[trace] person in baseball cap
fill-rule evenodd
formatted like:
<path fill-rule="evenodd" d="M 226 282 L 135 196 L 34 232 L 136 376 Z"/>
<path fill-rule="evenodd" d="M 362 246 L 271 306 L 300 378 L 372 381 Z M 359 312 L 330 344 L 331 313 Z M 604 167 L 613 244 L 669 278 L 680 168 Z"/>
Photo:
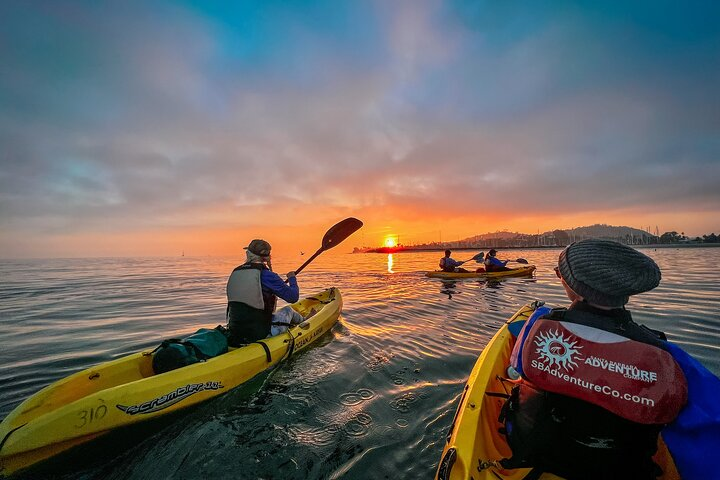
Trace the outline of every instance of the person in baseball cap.
<path fill-rule="evenodd" d="M 259 257 L 269 257 L 271 250 L 271 245 L 267 241 L 260 239 L 253 239 L 248 246 L 244 247 L 244 249 Z"/>
<path fill-rule="evenodd" d="M 511 269 L 506 266 L 509 260 L 500 260 L 496 258 L 497 251 L 493 248 L 494 249 L 490 249 L 487 255 L 484 260 L 484 264 L 486 272 L 492 272 L 507 271 Z"/>
<path fill-rule="evenodd" d="M 253 239 L 244 249 L 246 253 L 246 262 L 235 268 L 229 277 L 226 290 L 228 302 L 227 311 L 229 338 L 228 342 L 230 346 L 238 346 L 266 338 L 270 333 L 278 297 L 289 303 L 297 302 L 299 298 L 299 288 L 294 271 L 288 272 L 287 282 L 271 269 L 271 244 L 263 239 Z"/>

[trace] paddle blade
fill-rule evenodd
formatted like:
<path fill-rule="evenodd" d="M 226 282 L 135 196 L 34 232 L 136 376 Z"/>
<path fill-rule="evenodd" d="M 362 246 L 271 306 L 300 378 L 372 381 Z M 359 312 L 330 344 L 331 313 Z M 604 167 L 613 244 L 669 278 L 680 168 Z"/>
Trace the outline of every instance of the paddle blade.
<path fill-rule="evenodd" d="M 476 261 L 476 263 L 480 263 L 483 262 L 484 258 L 484 253 L 482 252 L 473 257 L 473 258 L 471 259 Z"/>
<path fill-rule="evenodd" d="M 296 275 L 299 273 L 319 255 L 323 252 L 339 244 L 362 226 L 364 222 L 352 217 L 350 217 L 341 221 L 328 230 L 322 240 L 322 246 L 295 271 Z"/>
<path fill-rule="evenodd" d="M 363 222 L 355 218 L 351 217 L 341 221 L 329 229 L 323 238 L 321 250 L 324 251 L 334 247 L 343 241 L 353 233 L 363 226 Z"/>
<path fill-rule="evenodd" d="M 517 263 L 525 264 L 527 264 L 529 263 L 526 259 L 522 258 L 519 258 L 515 260 Z"/>

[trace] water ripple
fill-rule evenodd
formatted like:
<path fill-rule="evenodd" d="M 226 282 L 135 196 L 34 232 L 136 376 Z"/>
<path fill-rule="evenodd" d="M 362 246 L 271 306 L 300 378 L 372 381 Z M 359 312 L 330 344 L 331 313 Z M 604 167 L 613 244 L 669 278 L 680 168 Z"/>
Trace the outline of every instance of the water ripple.
<path fill-rule="evenodd" d="M 469 280 L 449 282 L 423 277 L 424 270 L 435 267 L 440 254 L 435 252 L 393 255 L 391 273 L 387 255 L 351 255 L 335 250 L 324 253 L 298 277 L 303 295 L 334 285 L 342 290 L 344 305 L 341 324 L 316 344 L 278 367 L 217 399 L 207 403 L 124 454 L 62 477 L 66 480 L 113 478 L 128 480 L 151 478 L 159 468 L 185 479 L 227 478 L 229 472 L 241 472 L 249 478 L 273 478 L 298 479 L 431 478 L 465 381 L 478 355 L 498 328 L 522 303 L 541 299 L 551 306 L 565 306 L 567 299 L 551 268 L 556 264 L 559 249 L 513 250 L 512 256 L 526 258 L 539 267 L 533 277 L 499 281 Z M 180 257 L 160 259 L 81 259 L 0 261 L 0 402 L 0 418 L 5 416 L 24 399 L 52 382 L 84 368 L 157 345 L 162 339 L 181 336 L 197 329 L 224 323 L 226 275 L 239 263 L 237 259 Z M 642 250 L 656 260 L 664 273 L 659 288 L 633 298 L 628 307 L 637 321 L 661 330 L 718 375 L 720 368 L 720 259 L 720 249 L 656 249 Z M 277 271 L 292 271 L 306 259 L 298 255 L 278 256 L 273 263 Z"/>

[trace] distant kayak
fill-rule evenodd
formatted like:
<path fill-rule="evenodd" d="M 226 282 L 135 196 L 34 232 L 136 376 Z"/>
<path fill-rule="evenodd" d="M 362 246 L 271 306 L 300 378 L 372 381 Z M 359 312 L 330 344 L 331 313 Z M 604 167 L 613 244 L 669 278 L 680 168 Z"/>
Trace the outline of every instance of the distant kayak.
<path fill-rule="evenodd" d="M 507 369 L 510 364 L 510 357 L 516 337 L 524 323 L 541 304 L 534 302 L 524 306 L 505 322 L 483 350 L 471 372 L 462 393 L 461 399 L 448 434 L 436 475 L 436 480 L 455 480 L 472 478 L 476 480 L 522 480 L 531 472 L 529 468 L 507 470 L 492 462 L 511 457 L 511 451 L 504 437 L 499 431 L 502 426 L 498 419 L 505 400 L 501 395 L 509 393 L 511 385 L 507 380 Z M 665 473 L 658 480 L 675 480 L 680 478 L 667 448 L 660 438 L 658 452 L 654 459 Z M 539 480 L 561 480 L 562 477 L 543 472 Z"/>
<path fill-rule="evenodd" d="M 331 288 L 294 303 L 292 307 L 306 318 L 304 322 L 279 335 L 235 349 L 205 361 L 160 374 L 154 374 L 152 366 L 153 355 L 150 351 L 135 353 L 82 371 L 51 384 L 23 402 L 8 415 L 0 425 L 0 475 L 9 475 L 121 428 L 158 418 L 225 393 L 303 349 L 329 331 L 338 320 L 342 307 L 342 299 L 339 289 Z"/>
<path fill-rule="evenodd" d="M 457 272 L 432 271 L 426 272 L 425 276 L 432 278 L 451 279 L 476 278 L 494 278 L 515 277 L 531 275 L 536 269 L 536 265 L 527 265 L 522 267 L 517 268 L 506 271 L 492 272 L 487 272 L 483 271 L 479 272 L 469 272 L 465 273 Z"/>

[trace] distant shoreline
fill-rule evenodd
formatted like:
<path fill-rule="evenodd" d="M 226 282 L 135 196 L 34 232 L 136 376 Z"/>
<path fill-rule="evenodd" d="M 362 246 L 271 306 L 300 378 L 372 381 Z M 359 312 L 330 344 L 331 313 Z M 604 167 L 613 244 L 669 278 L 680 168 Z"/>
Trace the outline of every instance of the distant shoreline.
<path fill-rule="evenodd" d="M 365 251 L 355 251 L 351 253 L 375 253 L 386 254 L 399 253 L 430 252 L 443 251 L 447 249 L 454 251 L 477 251 L 488 250 L 495 247 L 424 247 L 420 248 L 390 247 L 381 247 Z M 720 247 L 720 243 L 685 243 L 681 244 L 659 244 L 637 245 L 629 245 L 635 248 L 641 249 L 674 248 L 715 248 Z M 524 247 L 506 246 L 504 247 L 496 247 L 497 250 L 536 250 L 559 249 L 566 248 L 563 246 L 530 246 Z"/>

